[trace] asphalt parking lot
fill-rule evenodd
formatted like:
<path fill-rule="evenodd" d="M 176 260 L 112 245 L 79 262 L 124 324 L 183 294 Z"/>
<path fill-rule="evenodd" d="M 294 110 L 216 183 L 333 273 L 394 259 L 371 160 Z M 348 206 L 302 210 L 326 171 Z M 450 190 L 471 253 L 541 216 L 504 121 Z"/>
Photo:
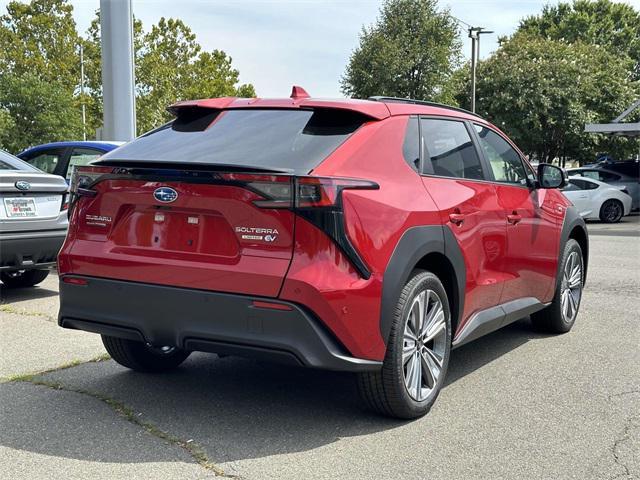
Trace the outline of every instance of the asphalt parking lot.
<path fill-rule="evenodd" d="M 453 352 L 447 385 L 429 415 L 417 421 L 402 422 L 381 418 L 360 409 L 352 375 L 280 366 L 231 357 L 195 354 L 179 369 L 169 374 L 145 375 L 128 371 L 107 358 L 97 335 L 57 328 L 57 278 L 52 274 L 39 288 L 1 291 L 0 322 L 0 472 L 1 478 L 130 479 L 136 478 L 201 479 L 222 476 L 256 479 L 421 479 L 429 478 L 640 479 L 640 217 L 634 216 L 615 226 L 590 223 L 591 249 L 589 275 L 579 317 L 572 333 L 551 337 L 534 332 L 526 319 Z"/>

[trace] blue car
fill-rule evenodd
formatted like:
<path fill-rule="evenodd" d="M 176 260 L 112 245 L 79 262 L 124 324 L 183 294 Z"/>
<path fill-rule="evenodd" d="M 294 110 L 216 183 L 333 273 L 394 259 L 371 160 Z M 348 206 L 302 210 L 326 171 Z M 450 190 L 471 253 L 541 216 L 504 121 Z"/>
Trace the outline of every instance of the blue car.
<path fill-rule="evenodd" d="M 75 165 L 86 165 L 99 157 L 123 144 L 125 142 L 85 141 L 70 141 L 66 142 L 57 142 L 40 145 L 32 147 L 16 155 L 21 159 L 29 163 L 39 169 L 48 173 L 59 175 L 67 179 L 67 183 L 71 176 L 71 167 Z"/>

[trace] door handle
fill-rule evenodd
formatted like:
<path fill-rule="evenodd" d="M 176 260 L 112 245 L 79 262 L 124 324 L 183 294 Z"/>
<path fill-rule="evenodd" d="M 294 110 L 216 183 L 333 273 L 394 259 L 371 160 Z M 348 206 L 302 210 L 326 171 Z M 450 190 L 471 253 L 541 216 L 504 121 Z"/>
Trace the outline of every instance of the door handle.
<path fill-rule="evenodd" d="M 513 211 L 513 213 L 507 215 L 507 221 L 512 224 L 514 224 L 514 225 L 518 223 L 522 220 L 522 216 L 520 215 L 515 211 Z"/>
<path fill-rule="evenodd" d="M 449 216 L 450 222 L 458 226 L 460 226 L 464 221 L 465 215 L 459 212 L 459 211 L 457 212 L 451 213 Z"/>

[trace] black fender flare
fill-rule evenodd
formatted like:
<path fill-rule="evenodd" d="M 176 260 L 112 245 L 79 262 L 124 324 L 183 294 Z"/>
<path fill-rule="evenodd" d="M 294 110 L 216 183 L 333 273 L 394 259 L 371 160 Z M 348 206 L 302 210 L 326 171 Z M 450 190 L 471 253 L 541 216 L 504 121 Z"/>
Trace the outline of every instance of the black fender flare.
<path fill-rule="evenodd" d="M 435 225 L 413 227 L 405 231 L 397 244 L 384 272 L 382 290 L 380 320 L 380 333 L 386 345 L 394 318 L 395 308 L 401 292 L 411 273 L 422 258 L 431 253 L 440 253 L 453 265 L 456 280 L 454 288 L 454 297 L 452 301 L 457 302 L 457 322 L 458 326 L 464 307 L 466 276 L 466 269 L 462 253 L 453 233 L 447 226 Z"/>
<path fill-rule="evenodd" d="M 572 205 L 567 207 L 563 221 L 563 224 L 560 236 L 558 256 L 558 262 L 556 278 L 556 289 L 561 281 L 561 267 L 560 260 L 566 244 L 572 231 L 576 228 L 581 229 L 584 235 L 585 241 L 584 245 L 580 245 L 583 251 L 583 257 L 584 271 L 583 282 L 586 283 L 589 254 L 589 237 L 585 221 L 580 215 L 576 207 Z"/>

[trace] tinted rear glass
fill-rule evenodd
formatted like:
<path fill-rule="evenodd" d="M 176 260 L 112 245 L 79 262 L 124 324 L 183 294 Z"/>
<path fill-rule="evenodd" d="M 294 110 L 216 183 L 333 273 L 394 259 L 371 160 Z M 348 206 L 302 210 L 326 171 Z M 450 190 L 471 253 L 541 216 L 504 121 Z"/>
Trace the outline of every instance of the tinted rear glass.
<path fill-rule="evenodd" d="M 40 171 L 34 167 L 14 156 L 4 151 L 0 150 L 0 170 L 17 170 L 36 171 Z"/>
<path fill-rule="evenodd" d="M 347 111 L 331 109 L 301 110 L 274 110 L 244 109 L 223 111 L 197 108 L 183 110 L 177 119 L 103 156 L 101 160 L 120 160 L 166 162 L 182 162 L 255 167 L 280 170 L 290 170 L 296 173 L 308 173 L 350 136 L 366 119 L 360 115 Z"/>

